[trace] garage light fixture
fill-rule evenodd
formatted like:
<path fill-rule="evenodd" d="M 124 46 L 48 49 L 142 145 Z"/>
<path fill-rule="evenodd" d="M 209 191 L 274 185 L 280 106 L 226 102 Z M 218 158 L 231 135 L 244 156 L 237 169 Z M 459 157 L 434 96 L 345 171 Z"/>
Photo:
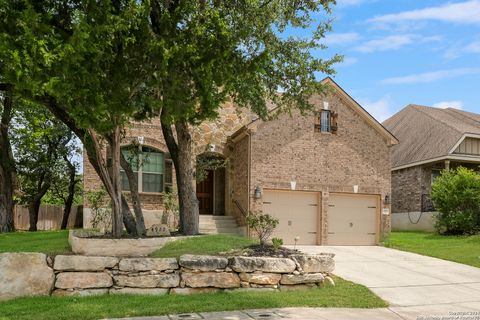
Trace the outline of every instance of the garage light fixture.
<path fill-rule="evenodd" d="M 290 181 L 291 190 L 295 190 L 296 188 L 296 181 L 292 180 L 293 181 Z"/>
<path fill-rule="evenodd" d="M 254 192 L 254 198 L 257 199 L 261 199 L 262 195 L 262 194 L 261 190 L 259 186 L 256 186 Z"/>
<path fill-rule="evenodd" d="M 389 194 L 386 194 L 384 200 L 384 204 L 391 204 L 391 199 Z"/>
<path fill-rule="evenodd" d="M 354 193 L 358 193 L 359 186 L 357 185 L 353 185 L 353 191 Z"/>

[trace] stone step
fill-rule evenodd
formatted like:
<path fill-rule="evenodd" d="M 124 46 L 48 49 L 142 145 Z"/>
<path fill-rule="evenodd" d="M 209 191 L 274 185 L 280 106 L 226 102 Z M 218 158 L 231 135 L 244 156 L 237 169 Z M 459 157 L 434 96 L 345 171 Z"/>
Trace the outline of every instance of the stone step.
<path fill-rule="evenodd" d="M 200 233 L 205 234 L 240 234 L 240 232 L 239 228 L 229 228 L 227 229 L 200 229 Z"/>
<path fill-rule="evenodd" d="M 200 225 L 203 226 L 210 226 L 223 227 L 221 226 L 228 227 L 236 227 L 237 225 L 238 224 L 234 221 L 231 221 L 227 222 L 200 222 Z"/>
<path fill-rule="evenodd" d="M 222 220 L 236 220 L 233 217 L 229 216 L 222 216 L 204 215 L 199 215 L 199 219 L 204 221 L 217 220 L 217 221 Z"/>

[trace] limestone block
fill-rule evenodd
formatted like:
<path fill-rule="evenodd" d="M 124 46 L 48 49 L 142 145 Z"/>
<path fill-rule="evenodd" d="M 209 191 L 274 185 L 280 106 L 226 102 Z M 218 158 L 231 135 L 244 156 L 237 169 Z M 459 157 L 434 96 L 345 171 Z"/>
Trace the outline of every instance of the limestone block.
<path fill-rule="evenodd" d="M 191 287 L 195 288 L 200 287 L 205 287 L 228 288 L 233 288 L 240 287 L 240 280 L 238 275 L 234 273 L 218 272 L 189 273 L 187 272 L 182 274 L 182 279 L 187 287 Z"/>
<path fill-rule="evenodd" d="M 179 260 L 180 266 L 190 269 L 198 270 L 203 271 L 214 271 L 217 269 L 224 269 L 227 267 L 228 261 L 225 257 L 211 256 L 187 255 L 182 255 Z"/>
<path fill-rule="evenodd" d="M 286 258 L 255 257 L 239 257 L 230 257 L 230 266 L 234 271 L 239 272 L 249 272 L 260 271 L 274 273 L 292 273 L 296 269 L 296 265 L 294 261 L 290 259 Z"/>
<path fill-rule="evenodd" d="M 86 296 L 99 295 L 108 294 L 108 289 L 95 289 L 75 290 L 70 290 L 58 289 L 53 291 L 52 295 L 55 296 Z"/>
<path fill-rule="evenodd" d="M 117 286 L 124 287 L 150 288 L 168 288 L 175 287 L 179 286 L 180 278 L 178 274 L 171 273 L 169 274 L 146 275 L 138 276 L 129 276 L 121 275 L 113 277 Z"/>
<path fill-rule="evenodd" d="M 158 288 L 132 288 L 126 287 L 128 288 L 124 288 L 112 289 L 110 290 L 110 294 L 126 294 L 145 295 L 164 295 L 168 294 L 169 290 L 170 289 Z"/>
<path fill-rule="evenodd" d="M 0 300 L 4 300 L 24 296 L 36 296 L 49 295 L 54 285 L 55 277 L 53 270 L 47 264 L 47 258 L 45 254 L 39 253 L 0 253 Z"/>
<path fill-rule="evenodd" d="M 247 282 L 256 284 L 267 285 L 274 285 L 278 284 L 281 278 L 281 274 L 269 273 L 240 273 L 239 276 L 241 280 Z"/>
<path fill-rule="evenodd" d="M 320 273 L 306 273 L 300 275 L 286 274 L 282 275 L 280 282 L 283 285 L 306 284 L 311 283 L 319 283 L 323 281 L 324 279 L 324 275 Z"/>
<path fill-rule="evenodd" d="M 119 268 L 120 271 L 148 271 L 153 270 L 160 271 L 167 270 L 178 269 L 178 264 L 176 258 L 126 258 L 121 260 L 120 259 Z"/>
<path fill-rule="evenodd" d="M 102 271 L 108 268 L 113 268 L 117 264 L 119 259 L 114 257 L 99 257 L 87 256 L 63 255 L 59 255 L 55 257 L 54 266 L 55 271 Z"/>
<path fill-rule="evenodd" d="M 55 283 L 55 287 L 61 289 L 72 289 L 77 288 L 81 289 L 98 288 L 106 288 L 110 287 L 114 284 L 110 275 L 104 272 L 62 272 L 57 275 L 57 278 Z"/>
<path fill-rule="evenodd" d="M 297 263 L 303 272 L 310 273 L 329 272 L 327 273 L 333 272 L 335 265 L 334 258 L 333 260 L 333 255 L 327 254 L 309 255 L 305 255 L 292 255 L 292 259 Z"/>
<path fill-rule="evenodd" d="M 221 289 L 215 288 L 173 288 L 170 290 L 170 294 L 185 295 L 193 294 L 206 293 L 216 293 L 221 291 Z"/>

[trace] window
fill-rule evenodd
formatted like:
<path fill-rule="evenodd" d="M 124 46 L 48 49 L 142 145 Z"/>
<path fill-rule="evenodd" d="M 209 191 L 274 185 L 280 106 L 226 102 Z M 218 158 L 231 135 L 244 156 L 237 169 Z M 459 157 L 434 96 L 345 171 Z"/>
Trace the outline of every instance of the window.
<path fill-rule="evenodd" d="M 129 148 L 123 148 L 122 152 L 125 158 L 131 165 L 138 183 L 138 192 L 145 192 L 160 193 L 171 187 L 172 181 L 172 168 L 171 159 L 165 157 L 165 154 L 157 150 L 144 146 L 140 146 L 138 150 L 136 150 Z M 121 170 L 122 188 L 123 191 L 128 191 L 130 190 L 127 176 L 123 170 Z"/>
<path fill-rule="evenodd" d="M 323 110 L 321 111 L 316 113 L 315 122 L 314 128 L 315 132 L 332 132 L 331 127 L 331 115 L 330 110 Z"/>
<path fill-rule="evenodd" d="M 441 170 L 439 169 L 432 169 L 431 174 L 431 184 L 433 185 L 434 182 L 436 178 L 440 176 L 441 174 Z"/>

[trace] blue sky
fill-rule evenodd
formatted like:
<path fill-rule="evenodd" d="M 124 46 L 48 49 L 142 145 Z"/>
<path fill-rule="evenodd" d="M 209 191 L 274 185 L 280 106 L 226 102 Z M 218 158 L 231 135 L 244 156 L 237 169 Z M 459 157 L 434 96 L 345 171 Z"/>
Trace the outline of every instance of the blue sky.
<path fill-rule="evenodd" d="M 333 79 L 379 121 L 384 120 L 410 103 L 441 107 L 450 106 L 473 112 L 480 113 L 480 0 L 447 1 L 441 0 L 338 0 L 332 16 L 333 20 L 333 31 L 326 36 L 325 41 L 329 48 L 320 54 L 325 57 L 334 53 L 339 53 L 345 56 L 345 62 L 336 67 L 337 73 Z"/>

